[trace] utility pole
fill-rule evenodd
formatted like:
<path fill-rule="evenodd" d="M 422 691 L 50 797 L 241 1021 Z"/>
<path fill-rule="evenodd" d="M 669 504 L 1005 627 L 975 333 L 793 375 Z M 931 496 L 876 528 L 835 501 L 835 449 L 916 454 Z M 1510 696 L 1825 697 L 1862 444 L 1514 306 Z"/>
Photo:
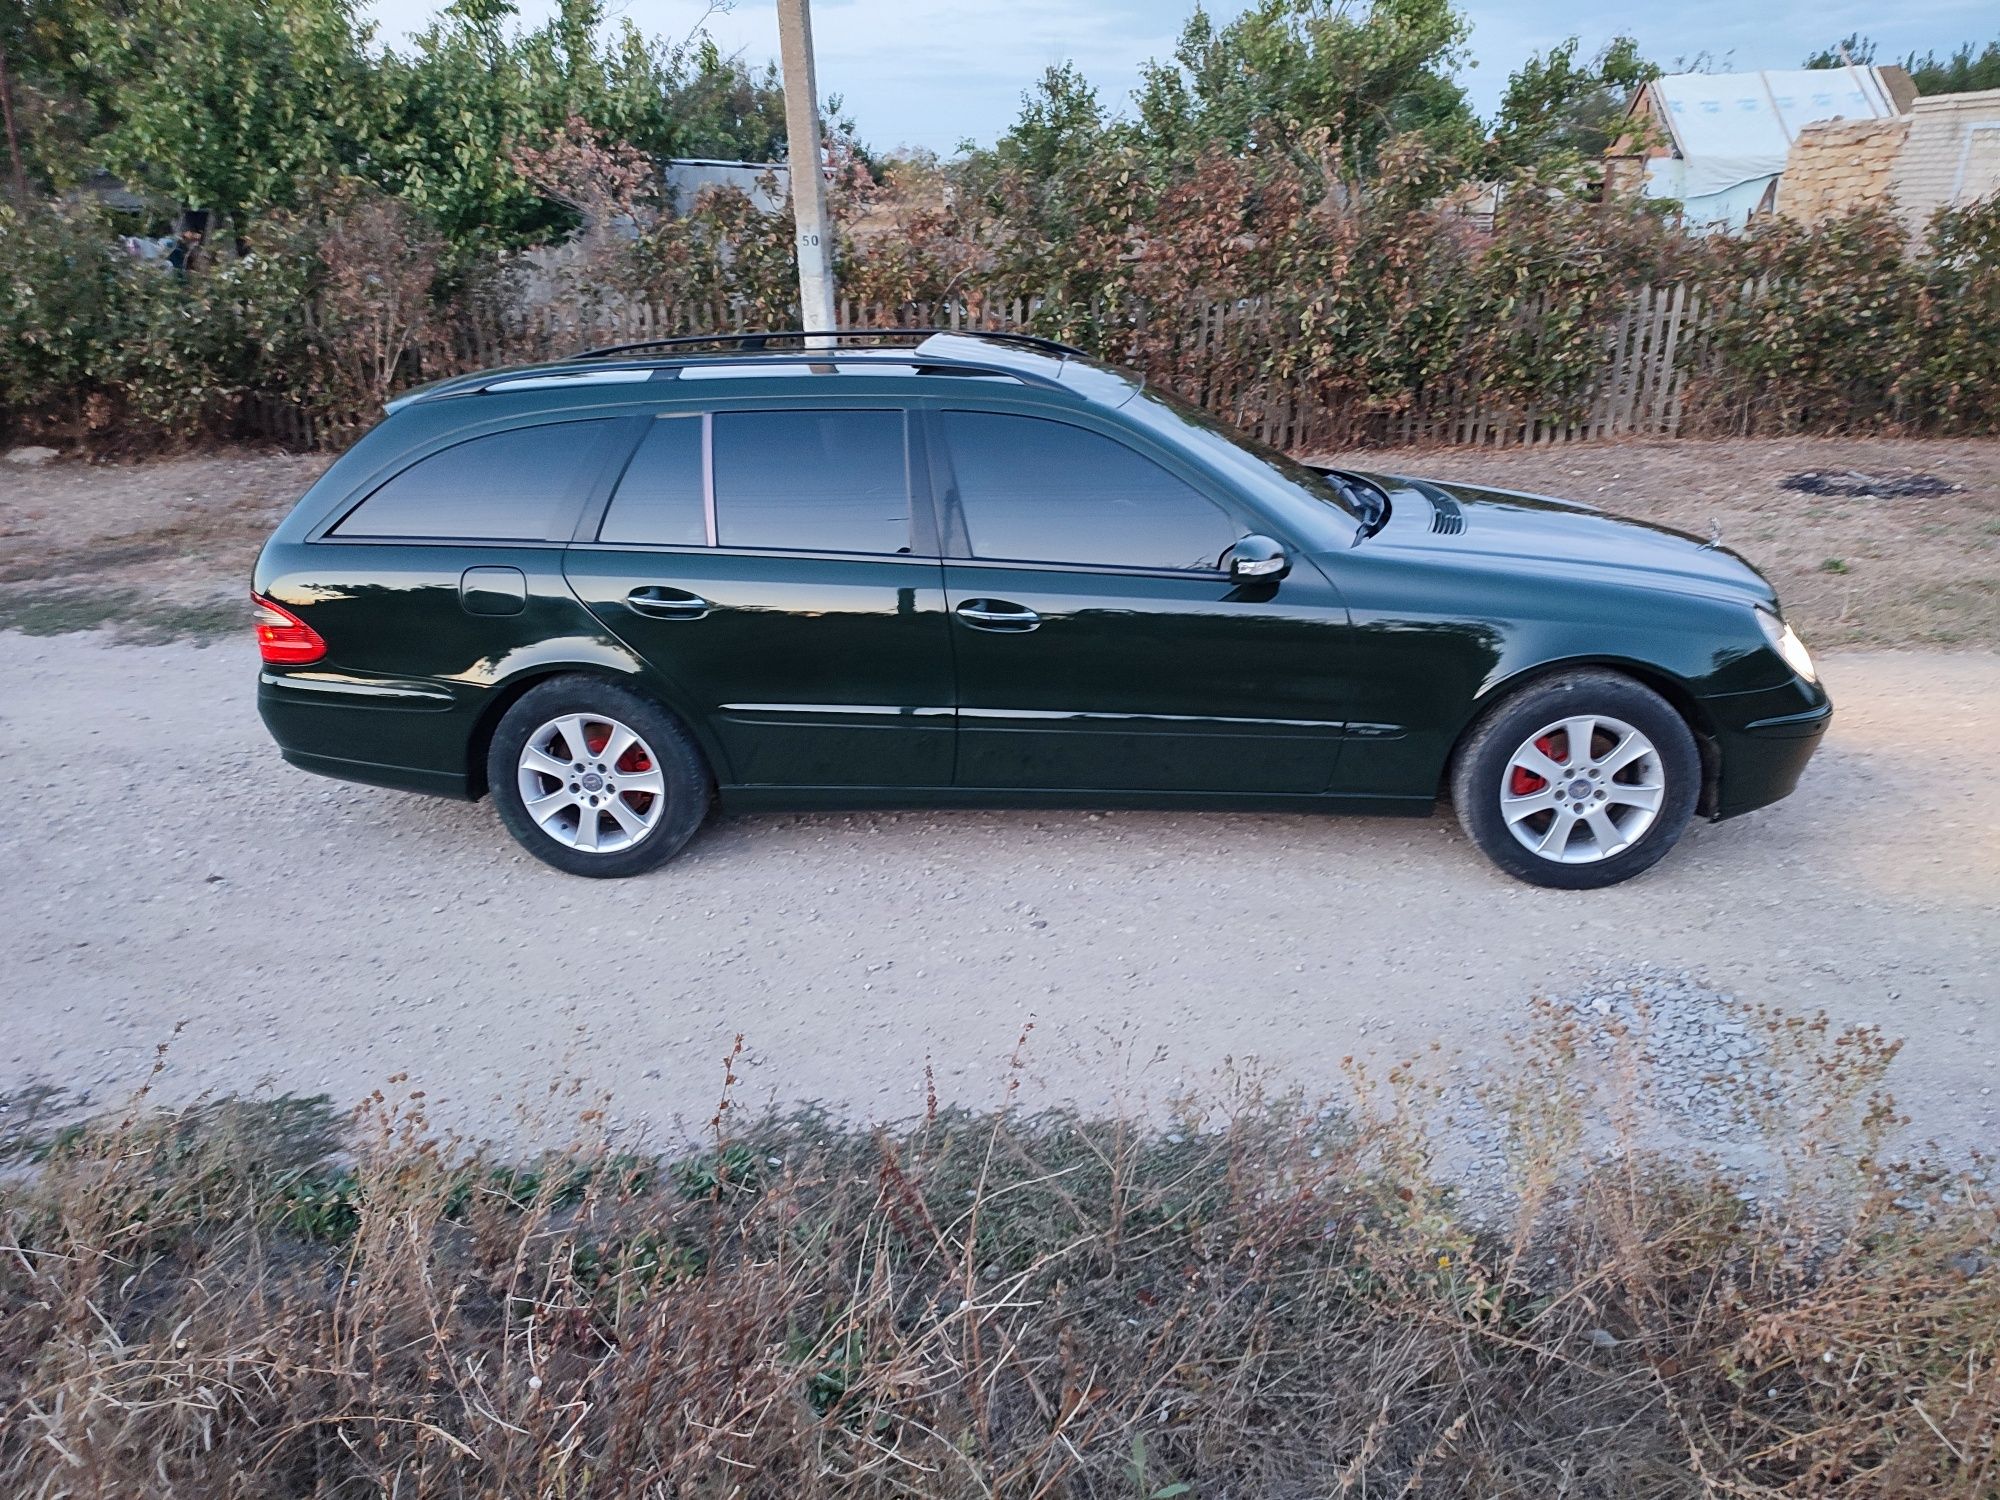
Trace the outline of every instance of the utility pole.
<path fill-rule="evenodd" d="M 832 260 L 832 235 L 828 220 L 821 129 L 808 0 L 777 0 L 781 59 L 786 111 L 789 173 L 797 233 L 796 242 L 801 301 L 801 326 L 810 330 L 833 330 L 837 321 Z M 831 340 L 809 340 L 814 347 L 830 347 Z"/>

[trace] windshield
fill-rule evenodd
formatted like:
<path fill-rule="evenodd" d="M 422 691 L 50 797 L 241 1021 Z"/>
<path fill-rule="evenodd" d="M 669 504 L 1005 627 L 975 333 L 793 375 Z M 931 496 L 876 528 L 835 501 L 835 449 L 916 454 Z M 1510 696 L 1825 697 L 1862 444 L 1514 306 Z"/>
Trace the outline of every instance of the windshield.
<path fill-rule="evenodd" d="M 1358 493 L 1337 477 L 1315 470 L 1225 423 L 1203 409 L 1167 391 L 1148 386 L 1137 399 L 1154 401 L 1170 409 L 1185 425 L 1185 437 L 1202 455 L 1238 472 L 1266 479 L 1277 479 L 1310 498 L 1333 507 L 1355 521 L 1368 526 L 1380 518 L 1373 514 L 1376 497 L 1366 492 Z"/>

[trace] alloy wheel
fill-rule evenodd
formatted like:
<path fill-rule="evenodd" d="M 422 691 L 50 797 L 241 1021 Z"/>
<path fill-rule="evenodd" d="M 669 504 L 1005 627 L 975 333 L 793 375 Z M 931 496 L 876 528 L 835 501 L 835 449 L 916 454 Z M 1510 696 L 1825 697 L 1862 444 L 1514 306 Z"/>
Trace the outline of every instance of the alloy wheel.
<path fill-rule="evenodd" d="M 1624 721 L 1600 715 L 1579 715 L 1548 724 L 1524 741 L 1509 759 L 1498 792 L 1505 826 L 1519 843 L 1540 858 L 1565 864 L 1588 864 L 1607 859 L 1631 847 L 1653 826 L 1666 796 L 1665 772 L 1658 749 L 1646 735 Z"/>
<path fill-rule="evenodd" d="M 544 723 L 529 736 L 519 756 L 519 792 L 526 811 L 542 831 L 565 846 L 586 853 L 612 853 L 631 848 L 652 833 L 666 804 L 665 783 L 656 755 L 639 734 L 617 720 L 587 713 L 565 715 Z"/>

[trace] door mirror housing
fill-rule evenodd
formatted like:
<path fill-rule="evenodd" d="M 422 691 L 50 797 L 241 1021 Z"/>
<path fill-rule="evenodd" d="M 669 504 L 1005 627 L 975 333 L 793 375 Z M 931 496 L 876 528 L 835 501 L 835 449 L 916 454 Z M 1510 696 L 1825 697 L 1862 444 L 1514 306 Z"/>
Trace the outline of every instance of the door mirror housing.
<path fill-rule="evenodd" d="M 1265 535 L 1253 534 L 1238 541 L 1225 556 L 1224 564 L 1233 582 L 1273 584 L 1285 577 L 1290 569 L 1290 560 L 1282 544 Z"/>

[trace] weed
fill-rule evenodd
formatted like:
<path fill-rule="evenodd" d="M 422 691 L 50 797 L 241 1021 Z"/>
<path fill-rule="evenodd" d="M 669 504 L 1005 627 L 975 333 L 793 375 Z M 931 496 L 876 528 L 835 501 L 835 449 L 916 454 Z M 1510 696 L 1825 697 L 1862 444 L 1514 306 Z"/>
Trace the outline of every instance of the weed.
<path fill-rule="evenodd" d="M 144 1107 L 38 1142 L 37 1162 L 0 1183 L 0 1494 L 164 1496 L 1137 1496 L 1444 1493 L 1513 1496 L 1990 1497 L 2000 1458 L 2000 1212 L 1977 1178 L 1892 1159 L 1882 1145 L 1901 1122 L 1880 1087 L 1895 1046 L 1875 1033 L 1760 1012 L 1772 1065 L 1747 1106 L 1783 1130 L 1792 1165 L 1760 1202 L 1696 1155 L 1648 1146 L 1620 1073 L 1550 1011 L 1488 1101 L 1509 1126 L 1517 1213 L 1475 1220 L 1435 1169 L 1438 1086 L 1417 1066 L 1355 1072 L 1342 1110 L 1245 1088 L 1213 1106 L 1189 1101 L 1169 1128 L 1132 1120 L 930 1110 L 914 1126 L 866 1131 L 807 1114 L 740 1124 L 720 1109 L 707 1147 L 672 1161 L 590 1142 L 522 1164 L 493 1160 L 432 1129 L 420 1093 L 374 1094 L 338 1132 L 322 1101 L 218 1102 L 173 1115 Z"/>

